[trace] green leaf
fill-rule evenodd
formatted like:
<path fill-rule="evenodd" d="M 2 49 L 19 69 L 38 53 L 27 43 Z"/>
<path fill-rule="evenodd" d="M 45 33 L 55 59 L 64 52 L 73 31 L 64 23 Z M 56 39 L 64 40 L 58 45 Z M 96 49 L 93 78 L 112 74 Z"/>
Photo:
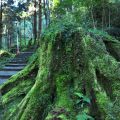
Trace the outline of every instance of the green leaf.
<path fill-rule="evenodd" d="M 90 104 L 90 99 L 86 96 L 85 96 L 81 93 L 75 93 L 76 97 L 77 95 L 78 97 L 83 99 L 83 102 L 86 102 Z M 81 100 L 77 101 L 77 103 L 81 102 L 79 101 Z"/>
<path fill-rule="evenodd" d="M 89 103 L 90 105 L 90 99 L 88 97 L 84 96 L 83 99 L 83 101 Z"/>
<path fill-rule="evenodd" d="M 81 98 L 83 98 L 84 97 L 82 93 L 75 93 L 75 95 Z"/>
<path fill-rule="evenodd" d="M 77 99 L 76 104 L 79 104 L 81 101 L 82 100 L 78 100 Z"/>
<path fill-rule="evenodd" d="M 84 103 L 82 103 L 81 105 L 82 109 L 84 107 Z"/>
<path fill-rule="evenodd" d="M 89 120 L 87 119 L 91 120 L 94 120 L 94 118 L 90 116 L 85 113 L 80 113 L 82 114 L 77 115 L 77 120 Z"/>

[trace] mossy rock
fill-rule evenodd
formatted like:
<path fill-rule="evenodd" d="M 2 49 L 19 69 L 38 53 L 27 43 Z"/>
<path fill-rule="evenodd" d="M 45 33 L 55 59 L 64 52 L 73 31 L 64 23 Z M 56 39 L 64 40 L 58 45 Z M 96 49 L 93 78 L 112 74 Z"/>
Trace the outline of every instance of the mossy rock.
<path fill-rule="evenodd" d="M 0 57 L 10 57 L 12 54 L 4 50 L 0 50 Z"/>

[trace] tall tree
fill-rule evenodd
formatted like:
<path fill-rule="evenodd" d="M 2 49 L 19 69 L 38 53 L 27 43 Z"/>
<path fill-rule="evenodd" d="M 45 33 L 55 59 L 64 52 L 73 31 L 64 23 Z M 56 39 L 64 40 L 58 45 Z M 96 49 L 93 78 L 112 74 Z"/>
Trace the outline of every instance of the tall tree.
<path fill-rule="evenodd" d="M 38 39 L 40 39 L 40 35 L 42 30 L 42 5 L 41 0 L 37 1 L 40 3 L 38 3 L 39 7 L 39 13 L 38 26 Z"/>
<path fill-rule="evenodd" d="M 48 22 L 48 18 L 46 6 L 46 0 L 43 0 L 44 8 L 44 14 L 46 23 L 46 27 L 48 25 L 47 20 Z"/>
<path fill-rule="evenodd" d="M 37 39 L 37 11 L 36 10 L 37 6 L 37 2 L 38 1 L 34 0 L 34 22 L 32 23 L 34 23 L 33 27 L 34 26 L 33 30 L 34 36 L 34 40 L 36 45 Z"/>
<path fill-rule="evenodd" d="M 2 0 L 1 0 L 0 5 L 0 50 L 2 47 L 2 10 L 3 12 L 2 7 Z"/>

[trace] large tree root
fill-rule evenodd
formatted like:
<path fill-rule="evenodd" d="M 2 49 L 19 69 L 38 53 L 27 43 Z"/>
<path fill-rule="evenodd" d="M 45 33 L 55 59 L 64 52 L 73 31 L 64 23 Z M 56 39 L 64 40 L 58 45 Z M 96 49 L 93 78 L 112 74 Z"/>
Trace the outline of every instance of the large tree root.
<path fill-rule="evenodd" d="M 15 75 L 10 78 L 6 83 L 1 86 L 0 85 L 1 94 L 3 95 L 7 92 L 11 90 L 13 87 L 17 86 L 17 84 L 19 84 L 22 80 L 29 79 L 29 78 L 35 70 L 36 73 L 35 69 L 37 69 L 37 56 L 38 58 L 37 53 L 34 57 L 33 55 L 34 59 L 30 62 L 32 63 L 30 63 L 21 71 Z"/>

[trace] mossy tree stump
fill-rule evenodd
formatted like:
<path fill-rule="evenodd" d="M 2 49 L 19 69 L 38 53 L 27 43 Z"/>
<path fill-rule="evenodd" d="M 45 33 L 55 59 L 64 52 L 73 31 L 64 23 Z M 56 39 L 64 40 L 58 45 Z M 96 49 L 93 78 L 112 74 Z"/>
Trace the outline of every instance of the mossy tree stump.
<path fill-rule="evenodd" d="M 116 107 L 115 102 L 119 103 L 120 79 L 120 68 L 118 48 L 120 48 L 120 42 L 108 36 L 100 37 L 97 39 L 80 29 L 74 28 L 70 29 L 68 28 L 57 30 L 57 32 L 52 28 L 53 32 L 47 31 L 43 36 L 40 43 L 41 44 L 34 58 L 22 72 L 13 77 L 6 83 L 1 87 L 1 89 L 3 96 L 3 102 L 7 114 L 4 114 L 5 120 L 76 120 L 76 116 L 79 114 L 85 113 L 97 119 L 110 119 L 109 113 L 105 105 L 109 107 L 108 102 L 113 104 L 113 108 Z M 84 106 L 79 108 L 76 104 L 77 98 L 74 93 L 81 93 L 86 96 L 90 99 L 90 103 L 88 103 Z M 115 111 L 116 118 L 119 118 L 119 111 Z M 31 76 L 33 70 L 36 74 L 32 78 Z M 16 88 L 19 88 L 19 90 L 15 91 Z M 23 84 L 21 85 L 22 80 Z M 14 106 L 14 109 L 11 108 Z M 19 87 L 20 85 L 23 87 Z"/>

